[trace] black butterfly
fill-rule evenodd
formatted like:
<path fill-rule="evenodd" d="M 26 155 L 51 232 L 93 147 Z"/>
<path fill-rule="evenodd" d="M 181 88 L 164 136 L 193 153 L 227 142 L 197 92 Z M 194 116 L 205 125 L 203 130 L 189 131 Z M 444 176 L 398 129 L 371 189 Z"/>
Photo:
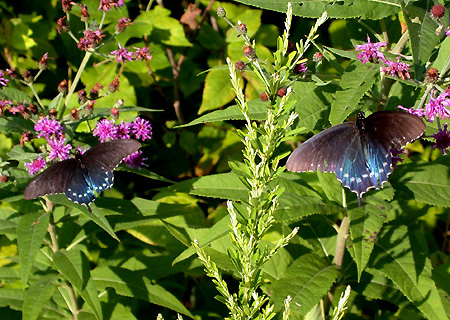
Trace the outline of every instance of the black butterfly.
<path fill-rule="evenodd" d="M 53 194 L 64 193 L 72 201 L 86 206 L 91 213 L 89 204 L 95 200 L 96 194 L 108 188 L 112 187 L 114 178 L 113 171 L 122 160 L 129 155 L 137 151 L 141 145 L 138 141 L 131 139 L 124 139 L 122 140 L 115 140 L 99 144 L 82 154 L 77 151 L 75 158 L 68 159 L 57 163 L 47 169 L 34 178 L 25 189 L 24 194 L 24 199 L 32 199 L 49 194 Z"/>
<path fill-rule="evenodd" d="M 382 111 L 371 114 L 366 119 L 363 112 L 358 112 L 356 122 L 346 122 L 327 129 L 312 137 L 297 148 L 290 156 L 287 161 L 286 168 L 291 171 L 298 172 L 313 171 L 334 172 L 338 180 L 346 187 L 357 194 L 359 204 L 361 207 L 361 196 L 370 188 L 378 188 L 388 180 L 388 176 L 392 171 L 392 156 L 390 151 L 392 147 L 399 148 L 403 147 L 408 143 L 420 137 L 424 132 L 426 126 L 420 118 L 414 115 L 398 111 Z"/>

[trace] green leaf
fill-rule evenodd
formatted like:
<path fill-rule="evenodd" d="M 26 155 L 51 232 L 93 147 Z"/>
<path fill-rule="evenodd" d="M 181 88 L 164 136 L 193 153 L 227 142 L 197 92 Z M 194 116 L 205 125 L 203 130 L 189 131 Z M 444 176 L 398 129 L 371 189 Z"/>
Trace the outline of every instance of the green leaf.
<path fill-rule="evenodd" d="M 0 234 L 11 234 L 16 233 L 17 224 L 15 222 L 8 220 L 4 219 L 0 219 Z"/>
<path fill-rule="evenodd" d="M 36 212 L 24 215 L 20 218 L 17 229 L 17 238 L 22 280 L 24 289 L 27 286 L 28 280 L 33 264 L 34 260 L 46 234 L 49 221 L 49 213 Z"/>
<path fill-rule="evenodd" d="M 303 1 L 281 0 L 235 0 L 241 3 L 280 12 L 286 12 L 288 2 L 293 2 L 293 15 L 295 15 L 310 18 L 319 18 L 325 10 L 329 17 L 340 19 L 361 17 L 363 19 L 379 19 L 393 15 L 399 11 L 402 3 L 400 0 L 383 1 L 383 3 L 379 3 L 378 1 L 362 0 L 355 1 L 351 0 L 337 1 L 319 0 L 313 1 L 307 0 Z"/>
<path fill-rule="evenodd" d="M 232 101 L 235 97 L 235 93 L 230 80 L 229 69 L 212 69 L 206 76 L 204 89 L 202 99 L 202 103 L 199 109 L 198 114 L 204 113 L 206 111 L 213 110 L 223 106 Z M 242 88 L 242 79 L 240 82 Z"/>
<path fill-rule="evenodd" d="M 192 45 L 187 39 L 183 27 L 179 21 L 171 17 L 171 11 L 160 6 L 155 6 L 152 10 L 139 14 L 139 23 L 138 27 L 143 27 L 138 29 L 144 30 L 148 28 L 146 25 L 153 29 L 149 38 L 154 42 L 161 42 L 166 45 L 173 46 L 191 47 Z"/>
<path fill-rule="evenodd" d="M 240 109 L 237 105 L 233 105 L 223 110 L 218 110 L 211 112 L 196 119 L 186 124 L 178 126 L 176 127 L 178 128 L 191 126 L 203 123 L 210 123 L 228 120 L 243 120 L 245 119 Z M 266 103 L 258 99 L 259 100 L 253 100 L 248 102 L 248 111 L 250 119 L 255 120 L 265 120 L 267 117 L 267 108 Z"/>
<path fill-rule="evenodd" d="M 348 216 L 350 220 L 350 230 L 351 240 L 347 242 L 347 247 L 357 265 L 358 273 L 358 283 L 361 279 L 361 276 L 369 260 L 378 234 L 387 216 L 384 207 L 376 206 L 372 204 L 366 204 L 361 208 L 357 207 L 353 208 L 348 211 Z"/>
<path fill-rule="evenodd" d="M 167 188 L 173 192 L 181 192 L 188 193 L 192 195 L 217 198 L 238 201 L 244 201 L 248 200 L 248 195 L 247 190 L 237 176 L 232 173 L 224 173 L 222 174 L 216 174 L 188 180 L 177 183 Z"/>
<path fill-rule="evenodd" d="M 24 294 L 22 289 L 4 288 L 0 288 L 0 306 L 2 307 L 6 307 L 10 308 L 14 310 L 22 310 L 23 302 L 23 296 Z"/>
<path fill-rule="evenodd" d="M 228 216 L 225 216 L 218 222 L 213 226 L 209 228 L 200 228 L 188 230 L 189 233 L 192 240 L 197 239 L 199 244 L 199 248 L 205 248 L 211 245 L 215 241 L 221 239 L 226 236 L 230 233 L 230 221 Z M 195 250 L 192 245 L 176 258 L 173 262 L 174 265 L 190 257 L 195 254 Z"/>
<path fill-rule="evenodd" d="M 113 230 L 108 221 L 102 213 L 92 202 L 90 205 L 92 212 L 89 212 L 86 206 L 75 203 L 71 201 L 63 194 L 52 194 L 47 196 L 52 202 L 65 205 L 73 208 L 79 211 L 95 223 L 113 237 L 114 239 L 119 240 Z M 126 200 L 121 200 L 122 202 L 126 202 Z"/>
<path fill-rule="evenodd" d="M 27 104 L 32 102 L 32 99 L 26 94 L 22 91 L 14 88 L 7 87 L 3 87 L 0 91 L 0 98 L 4 98 L 8 100 L 12 100 L 14 102 L 19 103 L 23 103 L 23 102 L 27 103 Z"/>
<path fill-rule="evenodd" d="M 390 180 L 393 186 L 396 190 L 407 194 L 406 199 L 414 199 L 428 204 L 437 206 L 450 207 L 450 181 L 448 177 L 450 176 L 450 159 L 448 156 L 429 163 L 412 163 L 399 166 L 399 170 L 395 171 Z"/>
<path fill-rule="evenodd" d="M 295 318 L 303 316 L 317 304 L 330 288 L 340 273 L 337 267 L 333 265 L 326 259 L 320 257 L 313 253 L 303 255 L 299 258 L 293 261 L 291 265 L 285 271 L 281 279 L 273 282 L 269 287 L 272 293 L 271 298 L 272 302 L 277 306 L 277 309 L 281 309 L 284 304 L 284 300 L 288 295 L 292 298 L 291 307 L 291 315 Z"/>
<path fill-rule="evenodd" d="M 25 293 L 24 301 L 22 310 L 23 314 L 22 319 L 32 320 L 37 319 L 40 313 L 44 307 L 50 299 L 53 293 L 56 288 L 56 284 L 55 280 L 60 276 L 54 274 L 52 275 L 46 275 L 42 277 L 37 281 L 33 283 Z"/>
<path fill-rule="evenodd" d="M 331 104 L 330 121 L 332 125 L 340 124 L 354 111 L 357 109 L 359 102 L 364 95 L 372 86 L 376 80 L 375 75 L 379 72 L 379 68 L 371 67 L 358 62 L 356 62 L 349 65 L 342 77 L 340 84 L 342 90 L 336 92 L 333 103 Z"/>
<path fill-rule="evenodd" d="M 310 82 L 306 82 L 296 81 L 293 86 L 293 90 L 292 99 L 298 101 L 295 105 L 295 111 L 299 116 L 296 127 L 304 127 L 310 130 L 319 130 L 330 125 L 327 120 L 330 108 L 329 106 L 333 100 L 333 94 L 335 93 L 337 86 L 332 84 L 325 86 L 317 86 L 317 84 Z"/>
<path fill-rule="evenodd" d="M 417 6 L 413 3 L 407 5 L 403 12 L 407 26 L 407 32 L 409 32 L 409 39 L 411 43 L 411 47 L 414 64 L 415 76 L 416 79 L 421 79 L 425 71 L 425 65 L 429 60 L 432 53 L 435 47 L 438 43 L 441 37 L 435 33 L 436 29 L 438 26 L 437 22 L 432 19 L 429 12 L 433 3 L 427 1 L 428 8 L 425 9 Z"/>
<path fill-rule="evenodd" d="M 423 244 L 419 243 L 415 237 L 413 232 L 409 231 L 407 227 L 402 225 L 394 227 L 384 227 L 375 245 L 374 255 L 371 266 L 379 270 L 392 280 L 395 284 L 402 292 L 424 315 L 428 319 L 434 320 L 445 319 L 446 314 L 434 282 L 431 277 L 432 267 L 430 261 L 423 253 Z"/>
<path fill-rule="evenodd" d="M 450 67 L 450 37 L 446 37 L 442 42 L 440 46 L 436 60 L 433 63 L 432 67 L 437 69 L 439 72 L 441 77 L 443 78 L 446 74 Z"/>
<path fill-rule="evenodd" d="M 53 262 L 58 272 L 60 272 L 74 287 L 80 294 L 83 299 L 94 313 L 97 319 L 102 319 L 102 312 L 97 290 L 94 282 L 91 276 L 89 262 L 83 252 L 75 249 L 68 251 L 63 249 L 56 252 L 53 256 Z"/>
<path fill-rule="evenodd" d="M 193 318 L 193 316 L 180 301 L 168 291 L 160 285 L 152 283 L 148 278 L 137 273 L 123 268 L 115 267 L 103 267 L 94 269 L 92 273 L 93 278 L 96 284 L 101 290 L 105 290 L 107 288 L 113 288 L 117 294 L 150 302 L 170 309 Z"/>

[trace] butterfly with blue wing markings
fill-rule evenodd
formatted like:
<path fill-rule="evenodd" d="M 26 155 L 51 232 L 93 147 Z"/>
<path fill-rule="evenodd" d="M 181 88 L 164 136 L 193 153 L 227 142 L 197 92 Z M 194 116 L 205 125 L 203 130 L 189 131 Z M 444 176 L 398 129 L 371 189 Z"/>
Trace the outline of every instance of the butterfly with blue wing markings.
<path fill-rule="evenodd" d="M 357 195 L 359 205 L 361 206 L 361 197 L 368 189 L 381 187 L 392 171 L 392 155 L 390 150 L 393 146 L 398 149 L 419 138 L 424 133 L 426 125 L 418 116 L 399 111 L 380 111 L 372 114 L 365 119 L 364 112 L 358 112 L 356 122 L 346 122 L 327 129 L 314 136 L 299 146 L 289 157 L 286 164 L 287 170 L 297 172 L 316 171 L 333 172 L 344 187 L 348 188 Z"/>
<path fill-rule="evenodd" d="M 34 199 L 46 195 L 64 193 L 68 199 L 76 203 L 84 205 L 92 212 L 89 204 L 95 200 L 97 194 L 106 189 L 112 187 L 114 180 L 113 171 L 119 164 L 122 160 L 139 149 L 141 145 L 138 141 L 131 139 L 125 139 L 121 140 L 114 140 L 98 144 L 83 154 L 77 151 L 75 158 L 68 159 L 57 163 L 45 170 L 37 176 L 29 183 L 25 189 L 24 194 L 24 199 Z"/>

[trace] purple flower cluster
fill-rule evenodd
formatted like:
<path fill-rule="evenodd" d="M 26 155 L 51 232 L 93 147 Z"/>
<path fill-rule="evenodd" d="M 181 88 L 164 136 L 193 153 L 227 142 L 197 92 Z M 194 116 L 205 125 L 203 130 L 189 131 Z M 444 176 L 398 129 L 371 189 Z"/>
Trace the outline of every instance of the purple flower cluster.
<path fill-rule="evenodd" d="M 98 9 L 99 10 L 107 12 L 108 11 L 112 8 L 118 9 L 118 7 L 123 6 L 124 6 L 124 1 L 122 0 L 101 0 L 100 3 L 100 5 Z"/>
<path fill-rule="evenodd" d="M 447 90 L 435 97 L 434 96 L 435 94 L 433 89 L 430 94 L 430 98 L 428 102 L 424 108 L 415 109 L 411 108 L 409 109 L 402 106 L 397 107 L 408 112 L 409 113 L 414 114 L 418 116 L 426 116 L 429 122 L 434 122 L 437 115 L 440 119 L 445 119 L 450 117 L 450 110 L 447 108 L 450 107 L 450 90 Z"/>
<path fill-rule="evenodd" d="M 378 49 L 387 45 L 386 42 L 383 42 L 371 43 L 369 36 L 367 36 L 367 43 L 365 43 L 361 45 L 355 45 L 355 50 L 357 51 L 361 51 L 357 56 L 358 60 L 360 61 L 364 64 L 368 62 L 378 63 L 378 59 L 384 62 L 386 62 L 386 60 L 383 53 Z"/>
<path fill-rule="evenodd" d="M 102 142 L 119 139 L 129 139 L 133 135 L 137 139 L 144 141 L 150 139 L 152 135 L 152 129 L 151 124 L 146 120 L 138 117 L 131 123 L 124 123 L 123 121 L 117 125 L 111 120 L 104 119 L 98 122 L 92 134 L 99 137 L 100 142 Z"/>
<path fill-rule="evenodd" d="M 6 87 L 8 82 L 9 82 L 9 79 L 4 78 L 5 74 L 3 70 L 0 70 L 0 86 Z"/>
<path fill-rule="evenodd" d="M 433 143 L 432 148 L 435 148 L 441 150 L 444 155 L 447 155 L 447 150 L 450 146 L 450 131 L 447 130 L 448 124 L 446 123 L 443 128 L 433 135 L 433 138 L 435 138 L 435 143 Z"/>
<path fill-rule="evenodd" d="M 93 135 L 99 137 L 100 142 L 102 142 L 119 139 L 130 139 L 132 135 L 137 139 L 145 141 L 152 138 L 152 128 L 150 122 L 144 119 L 137 117 L 132 123 L 122 122 L 117 125 L 111 120 L 104 119 L 98 122 L 94 130 Z M 49 151 L 48 160 L 56 162 L 57 160 L 61 161 L 69 158 L 72 147 L 70 144 L 66 144 L 66 140 L 63 132 L 63 128 L 58 121 L 47 116 L 39 120 L 34 127 L 39 137 L 43 137 L 48 141 Z M 137 151 L 123 160 L 125 164 L 132 168 L 141 168 L 147 159 L 143 157 L 142 151 Z M 30 163 L 24 163 L 30 175 L 34 175 L 46 166 L 46 162 L 41 156 Z M 80 154 L 84 152 L 79 149 Z"/>
<path fill-rule="evenodd" d="M 104 119 L 98 122 L 94 130 L 93 135 L 98 137 L 101 143 L 102 142 L 119 139 L 130 139 L 132 135 L 137 139 L 144 141 L 152 138 L 152 128 L 150 122 L 144 119 L 137 117 L 132 123 L 122 122 L 120 124 L 116 124 L 111 120 Z M 147 159 L 143 157 L 142 151 L 137 151 L 124 159 L 124 163 L 131 168 L 141 168 Z"/>
<path fill-rule="evenodd" d="M 41 157 L 43 156 L 39 156 L 39 157 L 30 163 L 25 163 L 26 168 L 27 167 L 29 175 L 34 175 L 38 172 L 45 168 L 47 164 L 46 165 L 46 161 Z"/>
<path fill-rule="evenodd" d="M 87 30 L 83 31 L 84 37 L 80 38 L 80 39 L 77 45 L 80 50 L 85 50 L 92 49 L 96 46 L 95 45 L 99 43 L 105 35 L 100 29 L 96 29 L 98 30 Z"/>
<path fill-rule="evenodd" d="M 109 53 L 116 56 L 116 62 L 123 62 L 137 60 L 151 60 L 152 56 L 150 55 L 149 48 L 147 47 L 139 48 L 135 47 L 133 48 L 137 50 L 134 52 L 128 51 L 128 49 L 124 47 L 122 47 L 119 42 L 119 45 L 118 43 L 119 49 L 111 52 Z"/>
<path fill-rule="evenodd" d="M 397 61 L 387 60 L 384 55 L 380 50 L 381 47 L 385 47 L 387 45 L 386 42 L 381 42 L 371 43 L 369 36 L 366 37 L 368 42 L 361 45 L 355 45 L 355 51 L 362 51 L 357 54 L 357 59 L 364 64 L 368 62 L 377 63 L 380 61 L 388 66 L 383 67 L 382 71 L 389 74 L 393 77 L 398 77 L 405 81 L 405 78 L 410 78 L 409 69 L 409 65 L 405 63 L 401 62 L 397 58 Z"/>

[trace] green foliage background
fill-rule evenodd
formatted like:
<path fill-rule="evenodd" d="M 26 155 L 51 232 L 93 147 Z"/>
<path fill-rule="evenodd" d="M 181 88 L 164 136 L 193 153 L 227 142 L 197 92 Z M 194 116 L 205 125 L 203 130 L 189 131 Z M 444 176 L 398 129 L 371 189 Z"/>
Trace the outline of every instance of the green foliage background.
<path fill-rule="evenodd" d="M 106 54 L 116 49 L 118 43 L 128 47 L 149 45 L 153 56 L 148 66 L 143 61 L 129 62 L 122 66 L 102 56 L 94 56 L 82 75 L 82 86 L 90 90 L 98 81 L 106 87 L 121 70 L 120 91 L 98 100 L 89 122 L 91 129 L 99 118 L 109 116 L 109 111 L 118 98 L 125 101 L 119 120 L 130 120 L 139 114 L 151 120 L 154 138 L 142 147 L 149 166 L 139 171 L 121 167 L 116 170 L 114 188 L 105 192 L 95 202 L 93 213 L 59 195 L 48 197 L 56 204 L 52 219 L 58 231 L 59 250 L 54 253 L 49 247 L 48 226 L 51 218 L 37 201 L 23 200 L 23 190 L 30 180 L 23 165 L 34 158 L 31 144 L 19 147 L 23 130 L 33 131 L 32 121 L 5 114 L 0 118 L 0 174 L 9 176 L 9 181 L 0 183 L 0 314 L 7 319 L 51 319 L 74 318 L 66 304 L 70 299 L 61 287 L 63 280 L 68 281 L 78 294 L 79 319 L 154 319 L 160 312 L 167 318 L 175 318 L 176 313 L 199 319 L 222 319 L 227 316 L 227 309 L 214 298 L 218 294 L 211 280 L 206 276 L 191 244 L 195 238 L 223 273 L 230 288 L 236 286 L 238 275 L 226 252 L 231 244 L 226 200 L 247 201 L 248 191 L 228 163 L 242 166 L 242 146 L 234 131 L 243 126 L 243 117 L 234 103 L 235 97 L 224 58 L 246 61 L 242 53 L 242 40 L 215 12 L 219 5 L 225 8 L 228 20 L 245 23 L 261 60 L 272 63 L 277 37 L 282 33 L 287 1 L 242 0 L 237 2 L 213 2 L 200 29 L 192 31 L 179 21 L 186 8 L 184 2 L 166 1 L 164 8 L 155 4 L 146 12 L 147 3 L 125 1 L 126 6 L 108 13 L 105 30 L 112 33 L 117 19 L 128 15 L 134 23 L 100 50 Z M 450 161 L 424 139 L 408 146 L 410 155 L 382 188 L 365 194 L 363 210 L 357 206 L 355 195 L 345 189 L 349 208 L 342 208 L 342 187 L 333 174 L 284 172 L 273 184 L 285 188 L 276 214 L 277 224 L 264 239 L 270 246 L 295 226 L 300 227 L 298 235 L 263 267 L 264 289 L 279 312 L 287 295 L 293 297 L 291 319 L 302 319 L 316 312 L 330 314 L 347 284 L 352 286 L 347 318 L 446 319 L 450 314 L 448 218 L 450 203 Z M 379 65 L 358 63 L 353 47 L 366 40 L 367 34 L 381 34 L 383 23 L 393 46 L 401 37 L 401 22 L 407 26 L 409 39 L 403 54 L 411 57 L 412 81 L 393 81 L 385 109 L 417 106 L 425 90 L 424 75 L 429 66 L 437 68 L 445 79 L 450 63 L 450 39 L 435 33 L 438 24 L 428 16 L 433 1 L 345 1 L 293 1 L 294 18 L 291 41 L 297 42 L 308 33 L 316 18 L 326 11 L 331 19 L 320 29 L 316 47 L 307 53 L 310 74 L 292 84 L 295 109 L 299 116 L 295 126 L 303 129 L 301 136 L 282 145 L 278 154 L 292 150 L 295 144 L 330 126 L 344 121 L 358 110 L 373 112 L 379 107 L 373 97 L 380 94 Z M 49 66 L 34 86 L 45 106 L 55 105 L 56 87 L 62 79 L 72 79 L 83 58 L 83 53 L 66 33 L 58 35 L 55 21 L 64 15 L 58 1 L 0 1 L 0 42 L 3 49 L 0 67 L 36 71 L 39 58 L 49 52 Z M 240 73 L 252 120 L 266 120 L 266 105 L 258 98 L 264 87 L 250 70 Z M 333 265 L 338 228 L 344 214 L 350 218 L 350 232 L 343 268 Z M 85 119 L 65 123 L 74 145 L 94 144 Z M 0 93 L 0 97 L 31 102 L 33 95 L 28 87 L 12 80 Z M 80 36 L 84 26 L 77 18 L 80 9 L 73 7 L 72 32 Z M 92 19 L 101 19 L 97 0 L 86 0 Z M 312 62 L 312 54 L 321 49 L 325 57 L 320 68 Z M 427 123 L 426 136 L 437 132 L 437 123 Z M 203 11 L 210 2 L 202 0 L 195 2 Z M 68 106 L 79 106 L 74 95 Z M 183 61 L 175 74 L 173 63 Z"/>

